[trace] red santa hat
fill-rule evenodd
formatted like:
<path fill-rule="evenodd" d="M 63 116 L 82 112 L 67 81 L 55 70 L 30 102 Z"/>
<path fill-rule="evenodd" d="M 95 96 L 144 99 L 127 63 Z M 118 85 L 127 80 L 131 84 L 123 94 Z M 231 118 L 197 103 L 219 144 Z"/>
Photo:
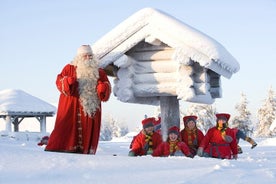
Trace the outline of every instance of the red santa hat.
<path fill-rule="evenodd" d="M 220 114 L 216 114 L 216 116 L 217 120 L 221 119 L 225 119 L 223 120 L 228 121 L 230 118 L 230 114 L 224 113 L 218 113 Z"/>
<path fill-rule="evenodd" d="M 177 135 L 179 135 L 179 128 L 177 126 L 173 126 L 169 128 L 168 133 L 169 134 L 173 133 Z"/>
<path fill-rule="evenodd" d="M 84 45 L 80 46 L 77 50 L 77 55 L 91 54 L 92 56 L 93 53 L 91 48 L 90 45 Z"/>
<path fill-rule="evenodd" d="M 154 127 L 155 118 L 153 117 L 149 118 L 147 118 L 142 121 L 143 129 L 150 127 Z"/>
<path fill-rule="evenodd" d="M 198 117 L 194 115 L 189 115 L 191 116 L 185 116 L 184 115 L 183 120 L 185 127 L 186 125 L 189 121 L 194 121 L 196 124 L 196 121 Z"/>

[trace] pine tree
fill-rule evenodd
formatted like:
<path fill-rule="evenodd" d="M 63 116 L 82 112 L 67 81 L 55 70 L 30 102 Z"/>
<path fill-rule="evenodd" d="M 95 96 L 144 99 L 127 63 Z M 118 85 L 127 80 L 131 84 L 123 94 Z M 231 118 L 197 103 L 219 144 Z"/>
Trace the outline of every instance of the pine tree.
<path fill-rule="evenodd" d="M 205 133 L 207 132 L 209 128 L 213 127 L 215 125 L 216 119 L 215 115 L 216 111 L 214 107 L 212 105 L 204 104 L 198 104 L 192 103 L 188 108 L 187 113 L 184 114 L 187 115 L 195 115 L 198 117 L 197 122 L 197 127 Z M 182 116 L 184 116 L 183 114 Z"/>
<path fill-rule="evenodd" d="M 108 115 L 103 121 L 100 134 L 100 140 L 103 141 L 108 141 L 112 140 L 112 138 L 120 137 L 126 135 L 128 132 L 128 128 L 126 124 L 124 123 L 120 123 L 116 120 L 110 115 Z"/>
<path fill-rule="evenodd" d="M 100 134 L 100 141 L 110 141 L 112 138 L 112 131 L 110 127 L 109 127 L 107 122 L 105 120 L 104 122 L 103 120 L 101 129 Z"/>
<path fill-rule="evenodd" d="M 274 92 L 270 86 L 269 92 L 268 90 L 268 95 L 267 99 L 264 100 L 264 104 L 262 106 L 258 111 L 258 120 L 259 122 L 256 135 L 262 137 L 270 137 L 272 134 L 271 130 L 270 132 L 270 127 L 274 120 L 275 120 L 276 114 L 276 102 Z"/>
<path fill-rule="evenodd" d="M 276 119 L 274 119 L 274 121 L 271 125 L 270 127 L 271 135 L 272 136 L 276 136 Z"/>
<path fill-rule="evenodd" d="M 238 116 L 235 116 L 232 121 L 231 126 L 232 127 L 236 127 L 242 131 L 246 134 L 248 135 L 248 134 L 253 132 L 251 117 L 251 113 L 248 109 L 247 106 L 249 102 L 248 101 L 245 94 L 243 93 L 241 93 L 241 97 L 240 102 L 236 105 L 235 109 L 237 110 L 238 114 Z"/>

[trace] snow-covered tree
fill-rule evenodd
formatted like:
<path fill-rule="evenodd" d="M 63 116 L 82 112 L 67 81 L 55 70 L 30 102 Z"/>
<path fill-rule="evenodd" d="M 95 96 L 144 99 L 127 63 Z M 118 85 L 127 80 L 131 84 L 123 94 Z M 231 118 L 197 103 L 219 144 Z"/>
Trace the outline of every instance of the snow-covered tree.
<path fill-rule="evenodd" d="M 258 124 L 257 129 L 256 136 L 264 137 L 268 137 L 272 136 L 272 131 L 271 133 L 270 127 L 274 120 L 275 120 L 276 114 L 276 103 L 274 91 L 273 92 L 272 88 L 271 86 L 268 92 L 268 96 L 267 99 L 264 100 L 264 103 L 258 111 Z"/>
<path fill-rule="evenodd" d="M 273 120 L 275 121 L 271 124 L 270 128 L 271 134 L 272 136 L 276 136 L 276 119 Z"/>
<path fill-rule="evenodd" d="M 109 124 L 102 124 L 101 130 L 100 133 L 100 141 L 110 141 L 112 138 L 112 132 L 109 126 L 107 125 Z"/>
<path fill-rule="evenodd" d="M 214 126 L 216 121 L 215 113 L 216 113 L 215 107 L 211 106 L 213 105 L 204 104 L 200 104 L 192 103 L 188 108 L 186 113 L 181 112 L 181 117 L 183 117 L 187 115 L 195 115 L 198 117 L 197 122 L 197 127 L 203 131 L 203 133 L 206 133 L 209 128 Z"/>
<path fill-rule="evenodd" d="M 126 135 L 128 132 L 128 128 L 126 124 L 121 122 L 121 123 L 116 120 L 110 115 L 108 117 L 104 119 L 102 124 L 100 136 L 100 140 L 105 141 L 109 141 L 113 139 L 111 138 L 120 137 Z"/>
<path fill-rule="evenodd" d="M 253 127 L 251 119 L 251 113 L 248 109 L 248 107 L 247 107 L 249 102 L 248 101 L 245 94 L 243 93 L 241 93 L 241 96 L 240 101 L 235 107 L 238 113 L 238 115 L 233 118 L 230 126 L 232 127 L 236 127 L 242 131 L 246 134 L 252 133 L 253 131 Z"/>

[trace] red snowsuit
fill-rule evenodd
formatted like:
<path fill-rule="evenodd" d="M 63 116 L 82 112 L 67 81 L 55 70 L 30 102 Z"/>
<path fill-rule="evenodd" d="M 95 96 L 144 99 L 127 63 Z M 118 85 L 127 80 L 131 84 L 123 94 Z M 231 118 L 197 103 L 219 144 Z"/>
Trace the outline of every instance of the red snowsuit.
<path fill-rule="evenodd" d="M 59 102 L 56 119 L 54 130 L 52 132 L 48 141 L 48 143 L 45 149 L 46 151 L 69 152 L 89 154 L 95 154 L 97 149 L 99 138 L 101 123 L 101 104 L 100 102 L 99 107 L 94 114 L 90 117 L 86 114 L 84 114 L 79 98 L 78 83 L 77 81 L 70 85 L 67 79 L 68 77 L 72 77 L 77 78 L 76 73 L 76 66 L 69 64 L 63 68 L 61 73 L 57 76 L 56 83 L 58 90 L 61 92 Z M 110 83 L 103 69 L 99 69 L 99 77 L 97 87 L 95 87 L 95 93 L 97 93 L 100 101 L 108 101 L 111 91 Z"/>
<path fill-rule="evenodd" d="M 188 147 L 185 143 L 181 141 L 178 141 L 174 144 L 176 145 L 171 145 L 170 141 L 165 141 L 167 142 L 162 142 L 153 152 L 152 156 L 174 156 L 177 151 L 179 151 L 186 156 L 192 157 L 190 156 L 192 156 L 191 152 L 190 152 Z M 172 150 L 171 151 L 171 146 L 174 146 Z"/>
<path fill-rule="evenodd" d="M 190 131 L 186 126 L 180 133 L 181 137 L 181 139 L 189 148 L 191 153 L 195 156 L 197 152 L 197 150 L 202 141 L 204 137 L 204 135 L 201 130 L 200 130 L 196 128 L 191 132 Z M 189 135 L 190 137 L 191 140 L 189 140 Z"/>
<path fill-rule="evenodd" d="M 210 128 L 206 134 L 199 147 L 202 147 L 204 150 L 204 154 L 208 154 L 208 156 L 218 158 L 227 159 L 231 159 L 232 157 L 232 155 L 236 155 L 238 154 L 236 137 L 233 131 L 229 128 L 225 129 L 226 135 L 231 136 L 233 140 L 232 141 L 231 143 L 228 143 L 222 138 L 221 131 L 216 128 L 218 127 L 212 127 L 214 128 Z"/>
<path fill-rule="evenodd" d="M 146 145 L 146 138 L 144 130 L 141 130 L 133 139 L 133 140 L 131 144 L 131 151 L 134 152 L 135 156 L 140 156 L 145 155 L 147 154 L 147 150 L 145 149 Z M 152 137 L 152 146 L 153 152 L 156 149 L 158 145 L 162 143 L 162 138 L 160 134 L 156 132 L 153 132 Z"/>

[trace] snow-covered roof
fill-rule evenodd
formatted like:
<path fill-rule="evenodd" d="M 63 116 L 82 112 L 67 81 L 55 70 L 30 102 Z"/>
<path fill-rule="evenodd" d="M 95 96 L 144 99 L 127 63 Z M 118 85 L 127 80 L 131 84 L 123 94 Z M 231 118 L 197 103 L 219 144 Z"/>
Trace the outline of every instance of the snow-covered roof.
<path fill-rule="evenodd" d="M 231 78 L 232 74 L 237 72 L 240 68 L 239 64 L 233 56 L 219 43 L 205 34 L 165 13 L 159 10 L 150 8 L 146 8 L 139 11 L 124 21 L 96 42 L 92 47 L 93 51 L 100 60 L 100 65 L 104 68 L 119 58 L 126 52 L 143 40 L 154 42 L 155 40 L 159 40 L 171 47 L 177 49 L 174 55 L 174 59 L 180 62 L 187 62 L 187 57 L 194 61 L 198 62 L 202 66 L 211 70 L 227 78 Z"/>
<path fill-rule="evenodd" d="M 220 75 L 229 78 L 239 70 L 239 64 L 231 54 L 218 42 L 201 32 L 163 12 L 152 8 L 145 8 L 131 16 L 105 35 L 95 43 L 92 47 L 94 54 L 100 59 L 99 65 L 106 70 L 109 75 L 115 76 L 113 91 L 114 95 L 122 102 L 137 103 L 155 105 L 159 104 L 161 96 L 175 96 L 179 99 L 191 102 L 212 104 L 215 98 L 221 98 L 221 88 Z"/>
<path fill-rule="evenodd" d="M 44 101 L 25 92 L 21 90 L 13 89 L 8 89 L 0 91 L 0 115 L 35 115 L 39 114 L 44 115 L 54 115 L 56 111 L 56 107 Z"/>

